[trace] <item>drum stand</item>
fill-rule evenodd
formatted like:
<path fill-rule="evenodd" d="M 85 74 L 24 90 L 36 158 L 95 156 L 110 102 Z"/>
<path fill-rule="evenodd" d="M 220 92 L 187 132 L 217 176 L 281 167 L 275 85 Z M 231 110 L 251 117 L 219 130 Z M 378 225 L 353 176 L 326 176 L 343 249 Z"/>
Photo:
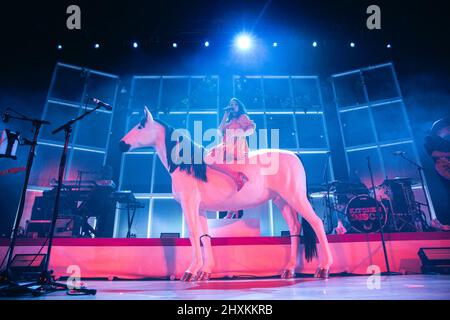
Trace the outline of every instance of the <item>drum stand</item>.
<path fill-rule="evenodd" d="M 378 223 L 379 223 L 381 239 L 385 261 L 386 267 L 387 272 L 382 272 L 379 274 L 384 275 L 400 275 L 400 273 L 396 272 L 391 272 L 390 269 L 388 257 L 386 247 L 384 235 L 384 232 L 380 215 L 378 199 L 377 197 L 372 170 L 370 159 L 370 155 L 365 158 L 367 159 L 369 174 L 370 174 L 372 190 L 374 195 L 376 208 Z"/>

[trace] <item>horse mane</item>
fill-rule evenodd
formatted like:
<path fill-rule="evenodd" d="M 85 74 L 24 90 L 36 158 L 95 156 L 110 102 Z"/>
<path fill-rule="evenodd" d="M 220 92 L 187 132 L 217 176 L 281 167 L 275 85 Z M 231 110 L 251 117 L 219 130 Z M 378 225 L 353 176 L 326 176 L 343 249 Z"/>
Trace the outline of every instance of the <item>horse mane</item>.
<path fill-rule="evenodd" d="M 185 163 L 175 164 L 172 159 L 171 154 L 173 149 L 179 141 L 174 141 L 171 139 L 172 133 L 176 130 L 171 126 L 158 118 L 153 120 L 158 123 L 164 127 L 165 131 L 165 136 L 166 158 L 169 170 L 169 173 L 173 173 L 178 168 L 182 171 L 186 171 L 189 175 L 193 175 L 197 179 L 207 182 L 207 178 L 206 171 L 207 166 L 204 160 L 203 156 L 205 152 L 205 148 L 204 147 L 193 142 L 192 140 L 185 136 L 181 136 L 182 139 L 189 139 L 192 152 L 191 151 L 190 163 Z M 197 164 L 194 161 L 194 154 L 197 152 L 201 152 L 202 158 L 201 163 Z"/>

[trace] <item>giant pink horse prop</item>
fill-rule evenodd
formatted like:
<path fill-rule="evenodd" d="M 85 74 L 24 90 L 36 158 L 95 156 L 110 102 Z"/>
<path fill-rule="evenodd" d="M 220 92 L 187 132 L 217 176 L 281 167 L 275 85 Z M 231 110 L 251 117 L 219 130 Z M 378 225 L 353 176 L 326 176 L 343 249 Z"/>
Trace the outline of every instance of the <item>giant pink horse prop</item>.
<path fill-rule="evenodd" d="M 294 153 L 287 151 L 275 149 L 269 149 L 253 151 L 248 154 L 249 165 L 235 164 L 248 177 L 248 181 L 239 192 L 236 188 L 235 183 L 226 175 L 207 166 L 203 160 L 200 164 L 189 163 L 175 164 L 171 157 L 173 148 L 178 147 L 179 142 L 173 140 L 171 136 L 174 129 L 159 120 L 154 120 L 149 110 L 144 108 L 145 118 L 126 134 L 120 142 L 123 152 L 144 147 L 154 147 L 162 163 L 171 175 L 173 196 L 180 203 L 187 223 L 192 250 L 192 257 L 191 264 L 182 277 L 181 281 L 209 280 L 215 264 L 211 242 L 208 232 L 206 211 L 220 211 L 244 209 L 258 206 L 270 200 L 278 206 L 289 227 L 291 238 L 290 258 L 281 274 L 282 278 L 295 278 L 295 269 L 297 262 L 301 225 L 297 213 L 303 217 L 303 224 L 306 260 L 310 261 L 316 254 L 316 234 L 320 244 L 320 262 L 314 277 L 327 278 L 332 261 L 332 256 L 321 219 L 316 215 L 307 198 L 305 173 L 302 163 Z M 261 157 L 278 159 L 279 166 L 276 174 L 261 174 L 263 168 L 259 161 Z M 190 142 L 195 149 L 200 147 Z M 202 255 L 201 244 L 204 248 L 204 256 Z"/>

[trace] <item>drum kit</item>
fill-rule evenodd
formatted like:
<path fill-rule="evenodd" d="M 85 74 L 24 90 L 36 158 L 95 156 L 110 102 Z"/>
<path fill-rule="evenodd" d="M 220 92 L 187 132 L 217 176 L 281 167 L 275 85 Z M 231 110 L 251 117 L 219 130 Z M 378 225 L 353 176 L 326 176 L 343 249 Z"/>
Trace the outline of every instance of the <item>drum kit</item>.
<path fill-rule="evenodd" d="M 413 191 L 413 186 L 417 183 L 411 178 L 395 178 L 393 179 L 385 179 L 375 190 L 376 195 L 362 183 L 357 183 L 334 181 L 316 187 L 308 194 L 315 210 L 322 217 L 327 233 L 372 233 L 379 232 L 382 227 L 384 231 L 397 232 L 407 232 L 422 231 L 425 225 L 425 218 L 420 203 L 416 201 Z M 378 221 L 378 212 L 381 217 Z"/>

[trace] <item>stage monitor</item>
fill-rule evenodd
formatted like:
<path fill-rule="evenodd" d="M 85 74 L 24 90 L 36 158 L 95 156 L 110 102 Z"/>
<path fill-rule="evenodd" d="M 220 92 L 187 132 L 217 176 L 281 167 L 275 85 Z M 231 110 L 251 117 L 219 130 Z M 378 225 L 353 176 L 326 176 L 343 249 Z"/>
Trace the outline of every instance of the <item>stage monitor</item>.
<path fill-rule="evenodd" d="M 433 273 L 450 274 L 450 247 L 436 248 L 419 248 L 418 254 L 421 260 L 422 264 L 422 273 Z"/>
<path fill-rule="evenodd" d="M 42 272 L 44 267 L 45 258 L 46 254 L 16 254 L 13 259 L 11 263 L 11 271 L 13 275 L 14 279 L 21 280 L 37 280 Z"/>

